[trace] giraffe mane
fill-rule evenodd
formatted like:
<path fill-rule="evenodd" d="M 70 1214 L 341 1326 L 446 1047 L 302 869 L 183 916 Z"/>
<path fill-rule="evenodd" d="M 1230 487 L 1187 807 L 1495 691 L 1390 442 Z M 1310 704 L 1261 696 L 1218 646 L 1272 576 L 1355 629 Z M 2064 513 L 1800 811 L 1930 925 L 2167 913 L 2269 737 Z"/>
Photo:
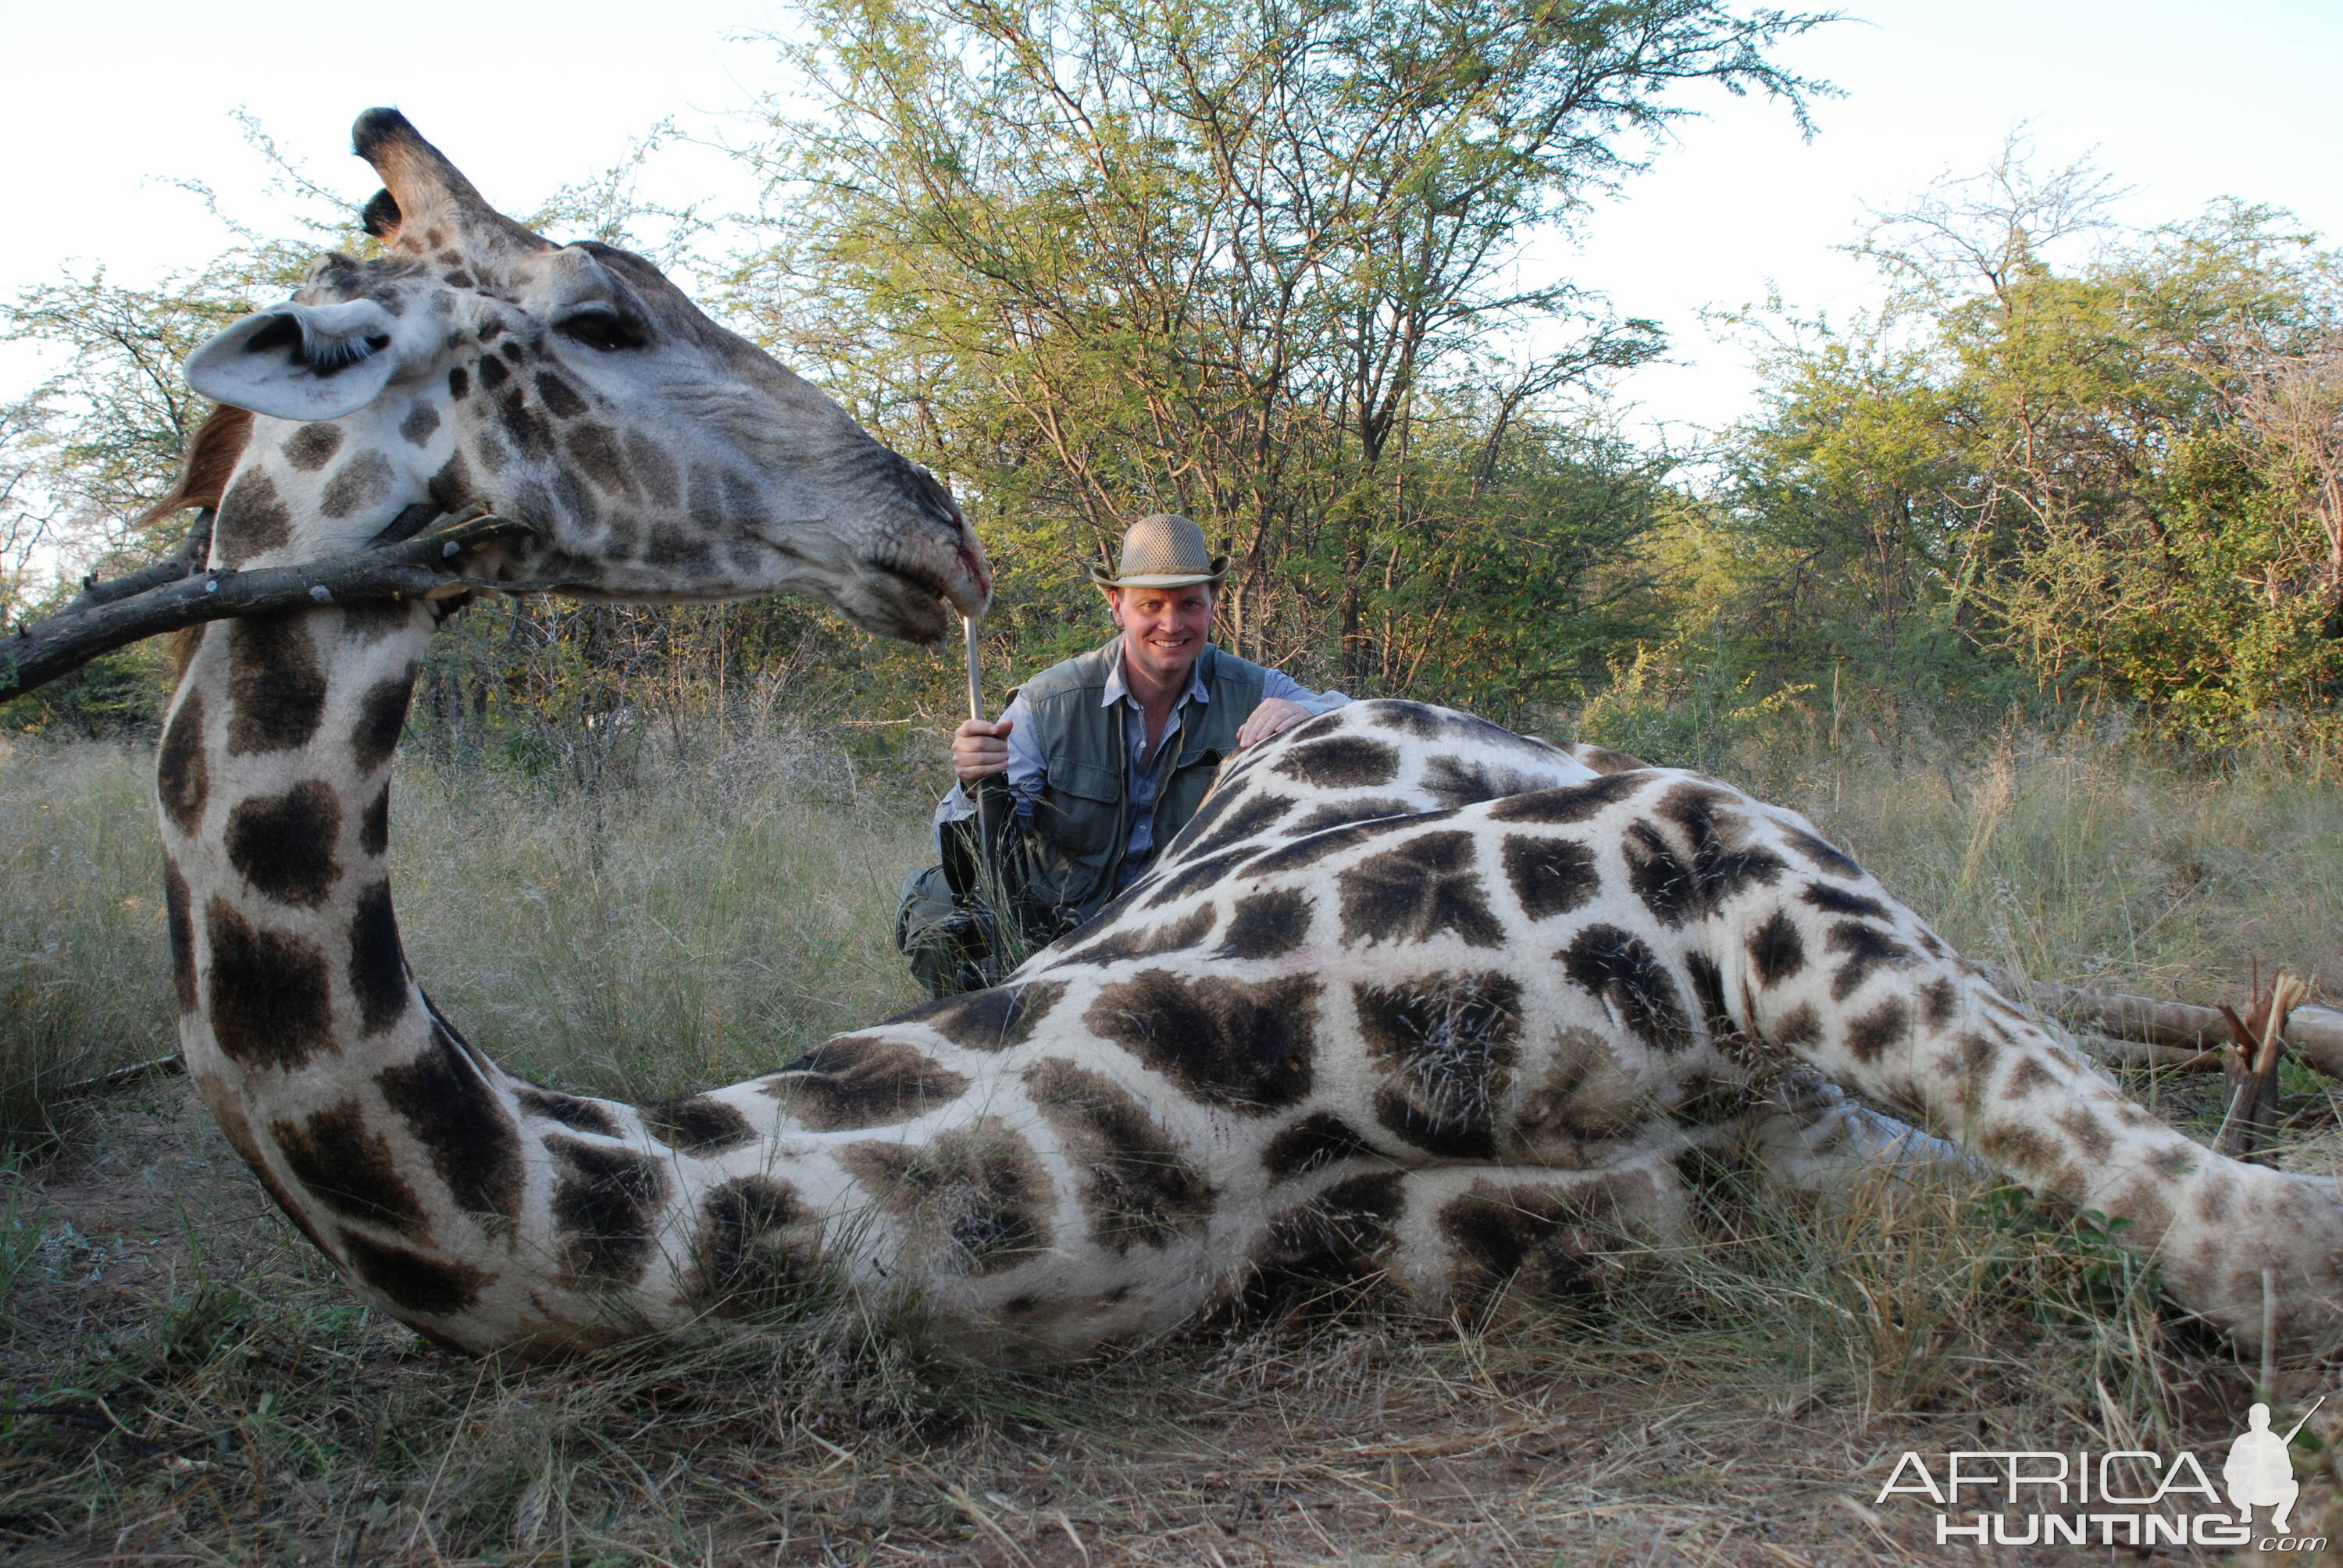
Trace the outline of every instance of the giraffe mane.
<path fill-rule="evenodd" d="M 251 436 L 253 415 L 247 410 L 229 405 L 216 405 L 187 441 L 177 473 L 169 487 L 131 523 L 134 529 L 143 531 L 190 508 L 216 508 Z"/>

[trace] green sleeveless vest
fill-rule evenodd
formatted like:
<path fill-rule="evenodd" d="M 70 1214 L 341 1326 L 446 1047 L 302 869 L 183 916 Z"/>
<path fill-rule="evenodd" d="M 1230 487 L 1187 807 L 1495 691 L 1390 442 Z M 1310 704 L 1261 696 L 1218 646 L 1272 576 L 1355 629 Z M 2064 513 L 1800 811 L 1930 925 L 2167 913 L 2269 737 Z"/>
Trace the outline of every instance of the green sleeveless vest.
<path fill-rule="evenodd" d="M 1105 646 L 1049 668 L 1027 682 L 1021 693 L 1047 771 L 1029 836 L 1030 874 L 1025 891 L 1030 909 L 1053 916 L 1051 922 L 1060 933 L 1087 920 L 1111 897 L 1129 834 L 1125 706 L 1104 707 L 1101 699 L 1121 655 L 1120 635 Z M 1262 698 L 1265 668 L 1207 645 L 1196 667 L 1211 699 L 1186 708 L 1180 732 L 1167 743 L 1178 747 L 1153 805 L 1153 844 L 1159 852 L 1194 814 L 1221 760 L 1237 749 L 1237 732 Z"/>

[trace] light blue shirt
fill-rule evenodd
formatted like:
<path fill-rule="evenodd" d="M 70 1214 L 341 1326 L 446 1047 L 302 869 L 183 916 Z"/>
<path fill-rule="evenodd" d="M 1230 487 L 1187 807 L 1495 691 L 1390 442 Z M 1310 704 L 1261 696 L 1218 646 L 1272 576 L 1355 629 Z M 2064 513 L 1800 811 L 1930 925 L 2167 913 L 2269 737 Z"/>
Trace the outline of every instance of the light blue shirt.
<path fill-rule="evenodd" d="M 1141 873 L 1153 856 L 1153 808 L 1163 781 L 1164 759 L 1178 750 L 1170 743 L 1180 733 L 1188 704 L 1209 704 L 1212 699 L 1201 675 L 1202 658 L 1192 669 L 1190 687 L 1175 707 L 1151 756 L 1148 753 L 1144 708 L 1125 684 L 1122 658 L 1118 658 L 1100 698 L 1102 708 L 1122 704 L 1128 751 L 1126 815 L 1128 835 L 1115 879 L 1118 891 Z M 1029 826 L 1048 777 L 1047 763 L 1032 736 L 1029 711 L 1021 693 L 999 717 L 1013 724 L 1006 741 L 1009 753 L 1007 774 L 1020 821 Z M 1315 717 L 1350 700 L 1341 692 L 1313 692 L 1276 669 L 1266 669 L 1262 699 L 1296 701 Z M 958 783 L 941 799 L 933 819 L 938 827 L 974 816 L 974 805 L 965 790 Z"/>

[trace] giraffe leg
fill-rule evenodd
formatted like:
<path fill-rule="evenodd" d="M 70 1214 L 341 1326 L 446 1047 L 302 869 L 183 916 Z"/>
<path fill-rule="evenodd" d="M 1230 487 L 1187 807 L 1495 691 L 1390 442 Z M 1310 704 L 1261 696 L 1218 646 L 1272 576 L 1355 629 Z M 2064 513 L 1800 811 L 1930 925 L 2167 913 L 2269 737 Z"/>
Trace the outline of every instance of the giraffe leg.
<path fill-rule="evenodd" d="M 1773 1184 L 1836 1203 L 1855 1201 L 1891 1191 L 1986 1174 L 1990 1168 L 1948 1141 L 1866 1107 L 1819 1074 L 1803 1068 L 1783 1074 L 1733 1130 L 1742 1150 Z"/>
<path fill-rule="evenodd" d="M 1254 1259 L 1255 1273 L 1271 1299 L 1358 1292 L 1377 1305 L 1430 1317 L 1470 1308 L 1515 1282 L 1541 1295 L 1567 1299 L 1602 1293 L 1624 1275 L 1634 1258 L 1682 1241 L 1688 1208 L 1686 1191 L 1672 1162 L 1684 1145 L 1673 1140 L 1595 1171 L 1568 1171 L 1524 1164 L 1413 1168 L 1366 1167 L 1335 1176 L 1307 1199 L 1286 1207 L 1271 1221 Z"/>
<path fill-rule="evenodd" d="M 1783 868 L 1815 866 L 1740 889 L 1718 905 L 1705 945 L 1731 1023 L 1778 1066 L 1800 1060 L 1873 1101 L 1903 1112 L 2035 1192 L 2124 1222 L 2117 1241 L 2157 1263 L 2170 1295 L 2250 1347 L 2260 1344 L 2266 1303 L 2280 1346 L 2327 1349 L 2343 1342 L 2343 1207 L 2333 1181 L 2281 1172 L 2225 1158 L 2167 1126 L 1999 994 L 1879 885 L 1789 813 L 1759 807 L 1779 828 Z"/>

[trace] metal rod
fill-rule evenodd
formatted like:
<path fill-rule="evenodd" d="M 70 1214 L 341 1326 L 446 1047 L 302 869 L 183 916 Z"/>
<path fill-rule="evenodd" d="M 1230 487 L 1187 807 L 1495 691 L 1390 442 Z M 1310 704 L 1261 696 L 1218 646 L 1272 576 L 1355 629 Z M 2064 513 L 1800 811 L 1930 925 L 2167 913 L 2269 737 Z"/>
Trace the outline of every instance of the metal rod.
<path fill-rule="evenodd" d="M 974 618 L 963 617 L 967 667 L 967 680 L 970 717 L 980 721 L 985 719 L 979 658 L 978 624 Z"/>

